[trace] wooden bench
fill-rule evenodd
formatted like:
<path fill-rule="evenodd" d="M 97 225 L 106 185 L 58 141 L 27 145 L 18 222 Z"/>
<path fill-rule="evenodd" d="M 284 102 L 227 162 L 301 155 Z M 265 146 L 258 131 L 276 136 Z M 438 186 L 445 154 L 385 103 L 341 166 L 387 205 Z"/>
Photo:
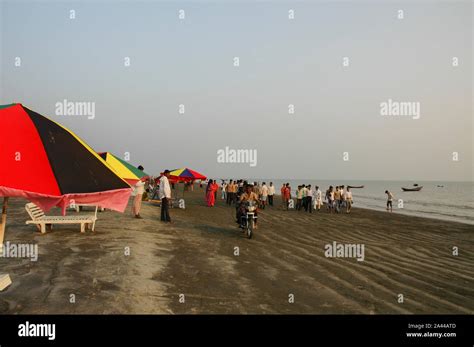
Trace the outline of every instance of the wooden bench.
<path fill-rule="evenodd" d="M 65 216 L 46 216 L 43 210 L 33 203 L 29 203 L 25 205 L 25 208 L 32 220 L 26 221 L 26 224 L 33 224 L 37 225 L 40 229 L 41 233 L 46 233 L 46 225 L 61 224 L 81 224 L 81 233 L 85 232 L 87 226 L 87 229 L 90 225 L 93 232 L 95 228 L 95 223 L 97 219 L 97 205 L 96 207 L 94 215 L 87 215 Z"/>

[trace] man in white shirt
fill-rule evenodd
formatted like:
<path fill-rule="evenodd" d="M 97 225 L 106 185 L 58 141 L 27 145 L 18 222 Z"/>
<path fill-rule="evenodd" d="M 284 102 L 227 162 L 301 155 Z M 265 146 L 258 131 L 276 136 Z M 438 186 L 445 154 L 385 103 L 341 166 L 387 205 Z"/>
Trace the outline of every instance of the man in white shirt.
<path fill-rule="evenodd" d="M 275 194 L 275 187 L 271 181 L 270 184 L 268 188 L 268 200 L 269 206 L 273 206 L 273 198 Z"/>
<path fill-rule="evenodd" d="M 160 177 L 160 182 L 159 197 L 161 201 L 161 221 L 166 222 L 171 222 L 171 219 L 169 213 L 169 201 L 171 198 L 171 190 L 170 185 L 168 180 L 170 171 L 169 170 L 165 170 L 161 178 Z"/>
<path fill-rule="evenodd" d="M 316 186 L 314 192 L 313 190 L 314 204 L 314 209 L 318 211 L 319 212 L 321 207 L 322 199 L 322 193 L 318 186 Z"/>

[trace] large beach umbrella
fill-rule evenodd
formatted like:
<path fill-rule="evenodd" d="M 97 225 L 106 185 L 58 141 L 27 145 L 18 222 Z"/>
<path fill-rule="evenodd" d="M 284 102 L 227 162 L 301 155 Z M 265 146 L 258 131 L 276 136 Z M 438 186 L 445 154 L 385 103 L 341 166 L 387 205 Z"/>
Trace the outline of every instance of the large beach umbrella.
<path fill-rule="evenodd" d="M 180 168 L 182 169 L 177 169 L 170 171 L 170 181 L 175 182 L 188 182 L 198 180 L 205 180 L 206 176 L 203 175 L 196 171 L 192 170 L 188 168 Z"/>
<path fill-rule="evenodd" d="M 33 202 L 46 211 L 55 206 L 61 207 L 63 212 L 71 203 L 80 204 L 92 204 L 123 212 L 127 205 L 131 192 L 130 186 L 115 173 L 96 152 L 72 132 L 55 122 L 19 104 L 0 106 L 0 197 L 4 197 L 4 205 L 0 230 L 0 243 L 3 242 L 3 237 L 6 219 L 6 205 L 9 197 L 23 197 Z"/>
<path fill-rule="evenodd" d="M 131 185 L 135 184 L 139 181 L 149 177 L 149 175 L 143 171 L 139 170 L 138 168 L 123 160 L 114 155 L 109 152 L 98 153 L 106 162 L 117 174 L 119 176 L 126 181 Z"/>

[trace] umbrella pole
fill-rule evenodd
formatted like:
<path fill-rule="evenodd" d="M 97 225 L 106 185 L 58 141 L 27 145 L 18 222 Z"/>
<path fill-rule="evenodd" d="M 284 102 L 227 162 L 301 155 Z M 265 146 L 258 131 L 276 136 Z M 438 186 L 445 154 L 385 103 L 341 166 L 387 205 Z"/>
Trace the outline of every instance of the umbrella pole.
<path fill-rule="evenodd" d="M 0 253 L 4 254 L 3 253 L 3 243 L 6 224 L 7 214 L 8 201 L 9 197 L 4 197 L 3 204 L 1 219 L 0 224 Z M 0 273 L 0 291 L 2 291 L 12 283 L 11 279 L 9 275 L 4 273 Z"/>
<path fill-rule="evenodd" d="M 4 235 L 6 226 L 7 212 L 8 202 L 9 198 L 8 197 L 4 197 L 3 201 L 3 205 L 1 218 L 0 227 L 0 249 L 2 249 L 3 245 Z"/>

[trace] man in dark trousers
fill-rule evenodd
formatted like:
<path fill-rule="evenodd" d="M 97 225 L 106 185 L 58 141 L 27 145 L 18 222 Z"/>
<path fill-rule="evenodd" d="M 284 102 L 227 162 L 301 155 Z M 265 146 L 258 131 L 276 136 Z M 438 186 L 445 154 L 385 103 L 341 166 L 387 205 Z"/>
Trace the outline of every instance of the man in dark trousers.
<path fill-rule="evenodd" d="M 161 221 L 166 222 L 171 222 L 171 219 L 169 213 L 169 205 L 171 197 L 171 190 L 170 185 L 168 180 L 170 171 L 169 170 L 165 170 L 161 178 L 160 179 L 159 196 L 161 201 Z"/>

